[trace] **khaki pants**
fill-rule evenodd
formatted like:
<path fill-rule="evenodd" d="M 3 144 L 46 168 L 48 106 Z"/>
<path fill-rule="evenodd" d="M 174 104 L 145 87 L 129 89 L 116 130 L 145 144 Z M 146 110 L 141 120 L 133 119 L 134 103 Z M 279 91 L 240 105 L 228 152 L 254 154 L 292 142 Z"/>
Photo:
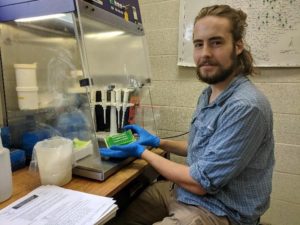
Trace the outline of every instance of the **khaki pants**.
<path fill-rule="evenodd" d="M 190 205 L 183 204 L 176 201 L 170 189 L 170 182 L 162 181 L 152 185 L 148 188 L 134 201 L 128 207 L 122 214 L 108 223 L 110 225 L 152 225 L 150 224 L 159 225 L 230 225 L 226 217 L 219 217 L 202 208 Z"/>

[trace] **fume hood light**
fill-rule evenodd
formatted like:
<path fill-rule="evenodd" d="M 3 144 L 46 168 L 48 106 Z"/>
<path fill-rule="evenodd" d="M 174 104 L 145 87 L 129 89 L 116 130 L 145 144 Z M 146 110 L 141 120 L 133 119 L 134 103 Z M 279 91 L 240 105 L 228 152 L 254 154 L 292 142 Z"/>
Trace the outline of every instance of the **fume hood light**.
<path fill-rule="evenodd" d="M 60 18 L 65 16 L 65 14 L 54 14 L 50 15 L 46 15 L 44 16 L 32 17 L 26 18 L 16 19 L 15 22 L 29 22 L 38 21 L 45 20 L 49 19 Z"/>
<path fill-rule="evenodd" d="M 122 35 L 123 33 L 124 35 L 124 31 L 114 31 L 110 32 L 104 32 L 98 33 L 88 34 L 85 36 L 86 38 L 101 39 L 106 39 Z"/>

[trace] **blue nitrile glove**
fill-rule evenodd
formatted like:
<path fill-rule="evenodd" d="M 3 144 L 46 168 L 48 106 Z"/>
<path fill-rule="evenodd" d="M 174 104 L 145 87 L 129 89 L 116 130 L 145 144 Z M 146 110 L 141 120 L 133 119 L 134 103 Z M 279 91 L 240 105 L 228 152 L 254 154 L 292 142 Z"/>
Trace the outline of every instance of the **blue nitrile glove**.
<path fill-rule="evenodd" d="M 126 125 L 128 126 L 124 126 L 125 131 L 131 129 L 134 134 L 136 133 L 139 137 L 139 138 L 136 142 L 139 144 L 147 146 L 151 146 L 156 148 L 159 146 L 160 142 L 160 138 L 156 136 L 151 134 L 147 131 L 141 127 L 137 125 Z"/>
<path fill-rule="evenodd" d="M 145 147 L 137 143 L 138 142 L 134 142 L 127 145 L 117 146 L 113 146 L 110 148 L 100 148 L 100 152 L 101 156 L 105 157 L 118 158 L 124 158 L 129 157 L 131 156 L 140 158 L 145 149 Z"/>

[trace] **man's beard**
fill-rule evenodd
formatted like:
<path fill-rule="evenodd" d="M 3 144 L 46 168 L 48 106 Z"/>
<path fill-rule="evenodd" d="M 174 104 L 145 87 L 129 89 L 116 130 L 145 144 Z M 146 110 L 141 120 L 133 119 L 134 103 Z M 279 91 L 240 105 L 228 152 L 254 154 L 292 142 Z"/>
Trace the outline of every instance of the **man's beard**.
<path fill-rule="evenodd" d="M 208 84 L 216 84 L 220 82 L 224 81 L 230 76 L 231 76 L 234 71 L 237 67 L 237 57 L 233 51 L 231 55 L 232 64 L 231 64 L 229 68 L 226 69 L 221 65 L 219 63 L 208 60 L 205 61 L 198 65 L 196 68 L 197 75 L 198 79 Z M 220 69 L 221 70 L 210 76 L 206 76 L 201 73 L 200 68 L 206 63 L 207 63 L 214 66 L 219 66 Z"/>

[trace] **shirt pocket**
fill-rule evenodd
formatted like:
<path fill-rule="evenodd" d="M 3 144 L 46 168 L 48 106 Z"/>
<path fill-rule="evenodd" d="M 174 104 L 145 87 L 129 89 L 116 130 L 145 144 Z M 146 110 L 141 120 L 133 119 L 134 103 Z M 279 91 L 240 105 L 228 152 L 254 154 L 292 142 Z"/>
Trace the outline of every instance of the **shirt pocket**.
<path fill-rule="evenodd" d="M 208 125 L 205 125 L 203 122 L 196 119 L 196 120 L 193 121 L 194 133 L 194 139 L 192 144 L 192 148 L 202 148 L 206 147 L 209 143 L 211 136 L 214 134 L 215 130 L 212 126 Z"/>

